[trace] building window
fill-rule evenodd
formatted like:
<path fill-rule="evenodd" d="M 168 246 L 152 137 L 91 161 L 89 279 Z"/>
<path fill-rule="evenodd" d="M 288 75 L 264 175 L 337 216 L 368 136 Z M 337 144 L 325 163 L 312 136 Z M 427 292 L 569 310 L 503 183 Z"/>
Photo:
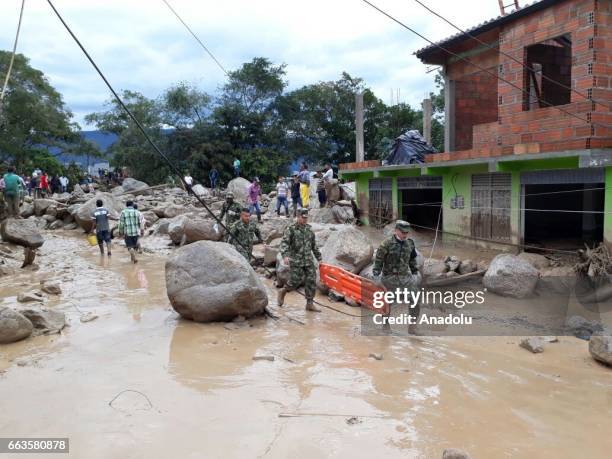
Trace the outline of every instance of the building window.
<path fill-rule="evenodd" d="M 571 89 L 572 47 L 571 36 L 568 34 L 526 47 L 525 52 L 524 88 L 525 88 L 523 108 L 526 111 L 546 107 L 568 104 L 571 100 Z"/>

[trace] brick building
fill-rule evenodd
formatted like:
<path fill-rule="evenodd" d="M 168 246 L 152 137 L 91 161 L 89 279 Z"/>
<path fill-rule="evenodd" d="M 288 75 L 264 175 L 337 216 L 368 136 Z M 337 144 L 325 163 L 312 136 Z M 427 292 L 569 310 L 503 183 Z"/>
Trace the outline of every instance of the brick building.
<path fill-rule="evenodd" d="M 494 19 L 418 51 L 416 55 L 422 62 L 441 66 L 445 77 L 445 152 L 427 156 L 426 164 L 381 166 L 377 160 L 341 165 L 341 176 L 356 181 L 358 200 L 367 221 L 372 224 L 395 218 L 404 218 L 416 225 L 436 228 L 439 218 L 446 237 L 468 236 L 485 243 L 506 242 L 568 248 L 604 240 L 612 245 L 612 0 L 542 0 Z"/>

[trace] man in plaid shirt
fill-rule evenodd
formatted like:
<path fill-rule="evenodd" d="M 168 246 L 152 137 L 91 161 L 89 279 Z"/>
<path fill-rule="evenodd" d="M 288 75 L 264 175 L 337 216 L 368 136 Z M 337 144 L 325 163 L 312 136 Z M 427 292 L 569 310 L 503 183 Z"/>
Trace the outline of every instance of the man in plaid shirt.
<path fill-rule="evenodd" d="M 118 228 L 119 234 L 124 235 L 126 247 L 127 247 L 130 254 L 131 260 L 133 263 L 137 263 L 136 252 L 138 244 L 138 239 L 141 233 L 141 225 L 140 212 L 136 209 L 134 207 L 133 201 L 127 201 L 125 208 L 120 215 Z"/>

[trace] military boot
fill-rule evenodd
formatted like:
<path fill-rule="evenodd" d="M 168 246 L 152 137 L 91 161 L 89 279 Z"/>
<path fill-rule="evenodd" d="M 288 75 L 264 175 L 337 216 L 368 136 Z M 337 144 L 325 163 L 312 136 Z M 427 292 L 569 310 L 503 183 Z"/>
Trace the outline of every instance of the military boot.
<path fill-rule="evenodd" d="M 313 301 L 314 300 L 311 299 L 307 300 L 305 309 L 308 311 L 315 312 L 321 312 L 321 309 L 315 306 Z"/>
<path fill-rule="evenodd" d="M 280 308 L 281 307 L 283 306 L 285 297 L 287 293 L 288 292 L 286 288 L 282 287 L 278 292 L 277 297 L 277 304 Z"/>

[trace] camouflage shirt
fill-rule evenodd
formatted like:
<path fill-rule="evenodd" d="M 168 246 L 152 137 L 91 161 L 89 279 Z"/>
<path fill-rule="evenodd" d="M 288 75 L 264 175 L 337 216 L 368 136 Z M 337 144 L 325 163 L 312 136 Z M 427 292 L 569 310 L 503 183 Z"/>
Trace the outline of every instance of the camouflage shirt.
<path fill-rule="evenodd" d="M 225 214 L 226 218 L 224 224 L 229 229 L 233 223 L 239 220 L 242 207 L 235 201 L 230 204 L 226 201 L 222 207 L 220 216 L 220 220 L 222 220 Z"/>
<path fill-rule="evenodd" d="M 312 253 L 318 261 L 321 261 L 321 253 L 316 245 L 314 232 L 308 224 L 303 225 L 295 223 L 286 228 L 281 242 L 280 249 L 281 256 L 289 258 L 292 265 L 299 266 L 306 266 L 312 264 Z"/>
<path fill-rule="evenodd" d="M 409 238 L 404 241 L 398 240 L 394 234 L 382 242 L 376 253 L 373 269 L 373 274 L 377 276 L 382 273 L 383 276 L 397 275 L 403 276 L 410 275 L 418 271 L 416 260 L 417 254 L 413 240 Z"/>
<path fill-rule="evenodd" d="M 239 220 L 230 227 L 230 230 L 232 237 L 229 238 L 229 243 L 235 246 L 236 250 L 242 254 L 245 258 L 250 259 L 252 252 L 252 248 L 254 240 L 254 235 L 258 241 L 261 241 L 261 233 L 255 222 L 245 223 L 241 220 Z"/>

